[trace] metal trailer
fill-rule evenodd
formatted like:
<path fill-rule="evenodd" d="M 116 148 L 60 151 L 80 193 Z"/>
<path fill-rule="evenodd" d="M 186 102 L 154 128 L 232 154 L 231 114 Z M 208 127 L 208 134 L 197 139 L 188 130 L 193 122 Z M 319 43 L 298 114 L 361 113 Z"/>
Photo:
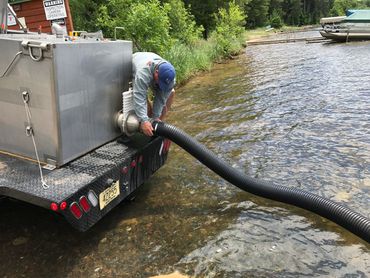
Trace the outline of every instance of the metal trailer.
<path fill-rule="evenodd" d="M 24 201 L 59 213 L 78 230 L 85 231 L 93 225 L 119 203 L 127 198 L 157 170 L 163 165 L 167 157 L 169 141 L 159 137 L 149 140 L 139 135 L 135 140 L 135 145 L 123 135 L 116 120 L 122 107 L 122 93 L 128 89 L 132 70 L 132 42 L 105 40 L 98 36 L 70 37 L 63 35 L 56 25 L 55 35 L 18 32 L 14 34 L 5 33 L 0 36 L 0 195 Z"/>
<path fill-rule="evenodd" d="M 45 182 L 50 188 L 44 189 L 41 184 L 39 170 L 36 164 L 7 155 L 0 154 L 0 195 L 9 197 L 52 210 L 60 214 L 75 228 L 81 231 L 86 231 L 123 200 L 129 198 L 140 185 L 150 178 L 152 174 L 160 168 L 166 161 L 170 142 L 158 137 L 140 146 L 136 146 L 116 140 L 96 149 L 58 169 L 50 170 L 43 169 Z"/>

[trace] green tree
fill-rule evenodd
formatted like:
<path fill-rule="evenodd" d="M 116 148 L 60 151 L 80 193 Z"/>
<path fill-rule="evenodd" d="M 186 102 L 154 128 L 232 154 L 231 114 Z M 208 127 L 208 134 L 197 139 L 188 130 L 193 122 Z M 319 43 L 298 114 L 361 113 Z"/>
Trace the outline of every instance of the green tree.
<path fill-rule="evenodd" d="M 132 5 L 131 9 L 127 14 L 127 21 L 125 26 L 127 35 L 136 42 L 136 44 L 140 49 L 140 51 L 152 51 L 162 55 L 166 49 L 171 47 L 173 43 L 173 39 L 171 38 L 169 33 L 170 27 L 170 21 L 165 10 L 160 4 L 159 0 L 151 0 L 146 3 L 139 3 Z"/>
<path fill-rule="evenodd" d="M 186 6 L 190 6 L 191 12 L 193 14 L 196 21 L 198 25 L 204 26 L 204 38 L 208 38 L 209 34 L 215 29 L 216 23 L 216 19 L 215 15 L 218 13 L 219 9 L 223 8 L 227 9 L 230 2 L 232 2 L 244 10 L 244 6 L 251 0 L 201 0 L 203 1 L 197 0 L 183 0 Z"/>
<path fill-rule="evenodd" d="M 190 7 L 192 15 L 193 14 L 198 25 L 200 25 L 204 27 L 204 37 L 206 38 L 208 37 L 210 32 L 215 28 L 215 23 L 216 25 L 214 14 L 217 13 L 218 9 L 221 7 L 225 7 L 225 5 L 224 1 L 216 0 L 205 0 L 201 1 L 197 0 L 184 0 L 185 4 Z"/>
<path fill-rule="evenodd" d="M 186 9 L 183 1 L 179 0 L 169 0 L 164 5 L 166 11 L 168 15 L 171 27 L 170 32 L 171 37 L 179 41 L 188 45 L 194 44 L 201 36 L 204 29 L 202 26 L 197 26 L 193 15 Z"/>
<path fill-rule="evenodd" d="M 351 0 L 335 0 L 333 4 L 333 6 L 331 10 L 331 15 L 335 16 L 344 15 L 345 15 L 346 10 L 351 9 L 361 8 L 365 8 L 366 7 L 366 3 L 365 1 Z"/>
<path fill-rule="evenodd" d="M 217 42 L 217 46 L 219 50 L 222 54 L 226 56 L 238 52 L 240 48 L 240 42 L 242 38 L 242 34 L 244 31 L 245 20 L 246 16 L 240 7 L 234 1 L 229 3 L 229 8 L 220 8 L 216 16 L 216 28 L 212 36 L 214 36 Z"/>
<path fill-rule="evenodd" d="M 270 17 L 273 13 L 278 13 L 281 17 L 284 14 L 282 8 L 283 0 L 270 0 L 269 9 L 269 13 Z"/>
<path fill-rule="evenodd" d="M 278 10 L 274 10 L 271 16 L 270 15 L 270 20 L 269 20 L 271 27 L 276 28 L 281 28 L 283 25 L 283 21 L 281 16 Z"/>
<path fill-rule="evenodd" d="M 170 36 L 170 21 L 166 11 L 158 0 L 150 0 L 146 1 L 142 0 L 131 0 L 127 1 L 117 0 L 110 0 L 107 4 L 100 7 L 99 12 L 98 25 L 112 38 L 114 28 L 117 26 L 125 29 L 119 31 L 119 38 L 122 38 L 132 40 L 138 51 L 152 51 L 160 54 L 161 55 L 169 48 L 173 45 L 174 41 Z"/>
<path fill-rule="evenodd" d="M 266 25 L 268 21 L 268 15 L 270 0 L 252 0 L 245 6 L 246 13 L 248 16 L 247 22 L 247 26 L 252 27 L 252 28 Z"/>
<path fill-rule="evenodd" d="M 146 2 L 145 0 L 102 0 L 105 2 L 99 6 L 98 12 L 99 16 L 97 17 L 96 24 L 104 33 L 108 37 L 113 37 L 115 27 L 125 27 L 127 22 L 127 16 L 128 12 L 132 9 L 133 5 Z M 119 30 L 118 34 L 120 38 L 128 39 L 132 36 L 125 30 Z M 86 20 L 91 20 L 87 18 Z"/>
<path fill-rule="evenodd" d="M 285 16 L 284 21 L 289 25 L 301 25 L 302 21 L 302 5 L 301 0 L 284 0 L 283 5 L 283 9 L 285 13 Z"/>
<path fill-rule="evenodd" d="M 99 15 L 99 6 L 106 0 L 70 0 L 70 5 L 74 26 L 75 30 L 82 30 L 92 32 L 97 30 L 96 22 Z"/>

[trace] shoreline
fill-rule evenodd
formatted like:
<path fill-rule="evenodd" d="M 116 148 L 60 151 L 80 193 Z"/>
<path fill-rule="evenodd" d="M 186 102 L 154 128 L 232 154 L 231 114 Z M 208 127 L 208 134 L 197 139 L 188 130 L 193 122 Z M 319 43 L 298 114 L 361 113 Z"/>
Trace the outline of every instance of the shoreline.
<path fill-rule="evenodd" d="M 306 26 L 299 27 L 289 26 L 283 27 L 279 29 L 274 29 L 270 31 L 269 31 L 265 29 L 261 29 L 247 30 L 246 33 L 246 44 L 249 42 L 257 42 L 262 41 L 265 39 L 272 38 L 278 35 L 290 34 L 295 33 L 306 32 L 314 29 L 320 27 L 317 25 L 308 25 Z"/>
<path fill-rule="evenodd" d="M 213 61 L 211 65 L 208 69 L 202 69 L 196 70 L 187 78 L 180 80 L 176 87 L 177 90 L 185 85 L 195 77 L 211 71 L 214 69 L 215 65 L 223 64 L 227 63 L 227 61 L 235 59 L 241 55 L 242 55 L 248 44 L 248 42 L 258 42 L 284 34 L 289 34 L 302 32 L 306 32 L 314 29 L 318 27 L 318 25 L 310 25 L 304 26 L 299 27 L 293 26 L 285 26 L 279 29 L 275 29 L 268 31 L 264 28 L 251 29 L 245 30 L 242 41 L 245 41 L 241 45 L 240 49 L 237 54 L 231 55 L 218 60 Z"/>

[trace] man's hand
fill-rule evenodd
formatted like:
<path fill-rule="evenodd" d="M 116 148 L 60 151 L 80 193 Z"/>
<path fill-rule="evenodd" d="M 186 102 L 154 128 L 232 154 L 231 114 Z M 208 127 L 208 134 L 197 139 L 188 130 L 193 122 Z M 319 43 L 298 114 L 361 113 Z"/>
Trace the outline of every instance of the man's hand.
<path fill-rule="evenodd" d="M 140 127 L 142 131 L 145 135 L 150 137 L 153 136 L 153 129 L 152 124 L 148 121 L 146 121 L 141 123 Z"/>

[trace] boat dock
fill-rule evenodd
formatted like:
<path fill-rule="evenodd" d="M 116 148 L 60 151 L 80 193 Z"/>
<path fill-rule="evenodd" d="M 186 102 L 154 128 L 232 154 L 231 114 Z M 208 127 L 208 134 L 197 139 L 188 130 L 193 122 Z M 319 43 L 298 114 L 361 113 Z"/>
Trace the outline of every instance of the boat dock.
<path fill-rule="evenodd" d="M 256 40 L 248 41 L 246 42 L 247 46 L 256 45 L 260 45 L 277 44 L 286 43 L 303 42 L 301 41 L 308 43 L 315 43 L 327 41 L 331 41 L 327 39 L 322 37 L 312 37 L 310 38 L 287 38 L 281 39 L 261 40 Z"/>

